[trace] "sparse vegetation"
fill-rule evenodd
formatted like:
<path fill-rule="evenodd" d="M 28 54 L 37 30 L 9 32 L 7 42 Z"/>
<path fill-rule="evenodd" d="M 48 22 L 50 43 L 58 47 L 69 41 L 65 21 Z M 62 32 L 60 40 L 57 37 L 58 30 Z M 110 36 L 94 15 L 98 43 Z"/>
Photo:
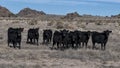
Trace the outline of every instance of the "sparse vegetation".
<path fill-rule="evenodd" d="M 75 68 L 79 67 L 88 68 L 120 68 L 120 34 L 119 34 L 120 20 L 119 18 L 109 17 L 103 18 L 105 17 L 89 16 L 85 16 L 79 17 L 77 13 L 73 13 L 72 16 L 70 13 L 69 18 L 70 19 L 64 18 L 60 19 L 61 17 L 65 17 L 64 16 L 54 15 L 44 15 L 39 17 L 41 18 L 35 18 L 17 17 L 0 17 L 0 59 L 0 68 L 59 68 Z M 76 29 L 80 30 L 81 28 L 84 30 L 88 30 L 95 31 L 93 30 L 99 31 L 103 31 L 107 29 L 111 30 L 114 32 L 110 35 L 108 43 L 106 47 L 107 47 L 105 51 L 102 51 L 98 48 L 100 48 L 100 44 L 96 44 L 96 49 L 92 51 L 92 47 L 91 40 L 89 40 L 88 48 L 87 49 L 83 48 L 77 49 L 70 49 L 62 51 L 58 50 L 50 50 L 52 43 L 47 46 L 43 45 L 44 44 L 39 44 L 39 46 L 32 45 L 30 44 L 26 44 L 26 38 L 28 29 L 33 27 L 30 25 L 34 25 L 36 27 L 40 27 L 40 39 L 39 43 L 43 42 L 42 41 L 42 30 L 44 29 L 48 29 L 45 27 L 50 26 L 52 26 L 53 31 L 58 29 L 63 29 L 63 28 L 71 30 L 70 29 L 76 30 Z M 24 27 L 24 30 L 22 34 L 22 44 L 21 50 L 17 49 L 18 48 L 14 49 L 7 46 L 7 29 L 10 27 Z M 74 17 L 74 16 L 76 16 L 75 20 Z M 41 21 L 40 22 L 40 23 L 37 22 Z M 119 26 L 115 26 L 118 25 L 119 25 Z M 26 23 L 27 21 L 27 25 Z"/>
<path fill-rule="evenodd" d="M 16 24 L 14 23 L 19 23 L 21 21 L 14 21 L 11 23 Z"/>
<path fill-rule="evenodd" d="M 99 23 L 94 23 L 97 25 L 102 25 L 102 23 L 98 22 Z"/>
<path fill-rule="evenodd" d="M 56 21 L 52 21 L 48 22 L 47 26 L 52 26 L 55 22 Z"/>
<path fill-rule="evenodd" d="M 59 20 L 56 24 L 56 28 L 59 29 L 65 28 L 64 27 L 64 23 L 60 21 Z"/>
<path fill-rule="evenodd" d="M 27 23 L 30 25 L 37 25 L 38 23 L 38 21 L 34 19 L 35 20 L 29 20 L 31 21 Z"/>

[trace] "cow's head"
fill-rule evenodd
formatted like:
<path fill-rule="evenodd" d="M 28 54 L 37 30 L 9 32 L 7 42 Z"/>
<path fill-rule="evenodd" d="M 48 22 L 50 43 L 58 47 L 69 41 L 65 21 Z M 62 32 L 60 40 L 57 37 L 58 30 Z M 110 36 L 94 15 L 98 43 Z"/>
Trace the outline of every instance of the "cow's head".
<path fill-rule="evenodd" d="M 18 36 L 21 36 L 21 32 L 23 32 L 24 28 L 17 28 L 17 31 L 16 29 Z"/>
<path fill-rule="evenodd" d="M 87 31 L 88 36 L 89 36 L 93 33 L 91 31 Z"/>
<path fill-rule="evenodd" d="M 23 32 L 24 28 L 19 28 L 20 31 Z"/>
<path fill-rule="evenodd" d="M 103 32 L 107 35 L 105 36 L 109 36 L 110 32 L 111 33 L 113 32 L 109 30 L 107 30 Z"/>
<path fill-rule="evenodd" d="M 37 34 L 39 33 L 39 28 L 35 28 L 34 30 L 36 35 Z"/>

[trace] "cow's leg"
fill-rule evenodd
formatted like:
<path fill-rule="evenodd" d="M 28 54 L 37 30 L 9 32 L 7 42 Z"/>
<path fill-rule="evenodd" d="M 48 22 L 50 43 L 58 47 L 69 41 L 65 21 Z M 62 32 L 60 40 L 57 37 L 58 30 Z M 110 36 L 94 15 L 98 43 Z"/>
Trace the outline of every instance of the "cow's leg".
<path fill-rule="evenodd" d="M 89 42 L 85 42 L 86 47 L 87 49 L 87 43 Z"/>
<path fill-rule="evenodd" d="M 46 43 L 48 44 L 49 43 L 49 39 L 48 38 Z"/>
<path fill-rule="evenodd" d="M 104 51 L 106 48 L 106 43 L 104 43 L 104 46 L 103 44 L 104 47 Z"/>
<path fill-rule="evenodd" d="M 57 49 L 59 49 L 59 43 L 57 43 Z"/>
<path fill-rule="evenodd" d="M 78 48 L 78 43 L 76 41 L 76 45 L 75 48 Z"/>
<path fill-rule="evenodd" d="M 55 42 L 53 42 L 52 48 L 54 48 Z"/>
<path fill-rule="evenodd" d="M 95 47 L 95 42 L 93 42 L 93 46 L 92 49 L 96 48 Z"/>
<path fill-rule="evenodd" d="M 82 47 L 84 47 L 84 42 L 82 42 Z"/>
<path fill-rule="evenodd" d="M 21 49 L 21 43 L 19 43 L 19 49 Z"/>
<path fill-rule="evenodd" d="M 50 37 L 50 41 L 51 43 L 51 39 Z"/>
<path fill-rule="evenodd" d="M 67 43 L 67 48 L 69 48 L 69 43 Z"/>
<path fill-rule="evenodd" d="M 37 40 L 37 45 L 39 45 L 38 41 L 38 37 L 36 40 Z"/>
<path fill-rule="evenodd" d="M 50 43 L 50 39 L 48 39 L 48 43 Z"/>
<path fill-rule="evenodd" d="M 32 43 L 32 38 L 30 38 L 30 43 Z"/>
<path fill-rule="evenodd" d="M 21 49 L 21 42 L 17 43 L 19 44 L 19 49 Z"/>
<path fill-rule="evenodd" d="M 77 45 L 78 47 L 77 41 L 75 41 L 75 48 L 77 48 Z"/>
<path fill-rule="evenodd" d="M 13 47 L 16 48 L 16 44 L 17 43 L 13 42 Z"/>
<path fill-rule="evenodd" d="M 78 49 L 80 46 L 80 42 L 78 40 L 77 44 L 78 42 Z"/>
<path fill-rule="evenodd" d="M 29 38 L 27 38 L 27 44 L 29 42 Z"/>
<path fill-rule="evenodd" d="M 104 47 L 102 42 L 101 45 L 101 50 L 103 50 L 103 46 Z"/>
<path fill-rule="evenodd" d="M 74 43 L 72 43 L 72 48 L 74 48 Z"/>
<path fill-rule="evenodd" d="M 65 48 L 68 48 L 67 41 L 65 44 Z"/>
<path fill-rule="evenodd" d="M 35 42 L 36 38 L 33 39 L 35 45 Z"/>
<path fill-rule="evenodd" d="M 79 42 L 79 48 L 81 48 L 81 42 Z"/>

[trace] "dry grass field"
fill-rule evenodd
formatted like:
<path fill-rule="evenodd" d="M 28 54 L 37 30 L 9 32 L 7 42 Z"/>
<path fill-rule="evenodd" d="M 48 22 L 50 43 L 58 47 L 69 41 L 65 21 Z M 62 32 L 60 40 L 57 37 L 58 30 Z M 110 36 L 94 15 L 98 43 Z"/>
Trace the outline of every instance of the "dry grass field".
<path fill-rule="evenodd" d="M 17 20 L 7 19 L 9 20 L 4 19 L 0 19 L 0 68 L 120 68 L 120 27 L 119 22 L 104 22 L 104 20 L 97 23 L 93 22 L 86 24 L 86 22 L 80 21 L 64 21 L 66 20 L 60 21 L 62 20 L 57 21 L 51 20 L 53 21 L 37 20 Z M 97 31 L 103 31 L 107 29 L 112 30 L 112 33 L 111 33 L 108 41 L 106 50 L 104 51 L 100 50 L 100 45 L 97 44 L 97 50 L 92 50 L 92 44 L 90 39 L 89 41 L 88 47 L 87 49 L 83 48 L 75 50 L 76 49 L 70 49 L 62 51 L 58 50 L 51 50 L 50 48 L 52 44 L 52 43 L 48 45 L 43 45 L 42 42 L 42 30 L 45 29 L 52 29 L 54 32 L 54 30 L 65 29 L 63 28 L 71 30 L 76 30 L 76 29 L 84 31 L 84 30 L 88 30 L 92 31 L 96 30 Z M 7 46 L 7 29 L 10 27 L 23 27 L 24 29 L 23 33 L 22 34 L 22 47 L 19 51 L 19 49 L 14 49 Z M 28 29 L 31 28 L 36 28 L 34 27 L 39 27 L 40 31 L 39 29 L 40 38 L 39 41 L 39 46 L 30 44 L 26 44 L 27 32 Z"/>

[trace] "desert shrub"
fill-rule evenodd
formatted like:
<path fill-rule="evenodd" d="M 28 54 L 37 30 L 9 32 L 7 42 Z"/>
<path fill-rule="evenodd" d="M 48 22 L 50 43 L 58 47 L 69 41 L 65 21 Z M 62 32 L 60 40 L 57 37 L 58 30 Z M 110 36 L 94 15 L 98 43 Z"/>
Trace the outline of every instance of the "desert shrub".
<path fill-rule="evenodd" d="M 85 25 L 81 25 L 81 28 L 85 28 Z"/>
<path fill-rule="evenodd" d="M 77 23 L 77 25 L 76 23 L 77 27 L 84 28 L 86 27 L 86 25 L 81 23 Z"/>
<path fill-rule="evenodd" d="M 48 22 L 47 26 L 52 26 L 53 25 L 55 21 L 52 21 Z"/>
<path fill-rule="evenodd" d="M 21 21 L 14 21 L 11 23 L 16 24 L 14 23 L 19 23 Z"/>
<path fill-rule="evenodd" d="M 102 23 L 98 22 L 94 24 L 98 25 L 102 25 Z"/>
<path fill-rule="evenodd" d="M 60 21 L 59 20 L 56 24 L 56 28 L 59 29 L 65 28 L 64 27 L 64 23 Z"/>
<path fill-rule="evenodd" d="M 94 20 L 89 20 L 90 23 L 91 21 L 91 23 L 96 21 Z"/>
<path fill-rule="evenodd" d="M 3 39 L 3 37 L 0 37 L 0 39 Z"/>
<path fill-rule="evenodd" d="M 38 21 L 36 20 L 32 20 L 27 24 L 32 25 L 37 25 Z"/>
<path fill-rule="evenodd" d="M 70 28 L 69 24 L 65 24 L 64 26 L 66 29 L 70 29 Z"/>
<path fill-rule="evenodd" d="M 118 22 L 119 27 L 120 26 L 120 22 Z"/>

